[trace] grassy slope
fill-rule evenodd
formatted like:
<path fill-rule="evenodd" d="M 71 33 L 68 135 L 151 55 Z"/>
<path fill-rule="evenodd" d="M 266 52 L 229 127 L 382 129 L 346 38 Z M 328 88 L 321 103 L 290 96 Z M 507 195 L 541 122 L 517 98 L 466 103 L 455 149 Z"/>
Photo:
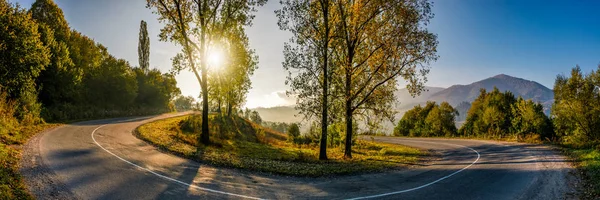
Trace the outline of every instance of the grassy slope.
<path fill-rule="evenodd" d="M 40 125 L 19 127 L 17 126 L 13 127 L 7 126 L 0 126 L 0 152 L 0 199 L 33 199 L 33 197 L 29 194 L 20 174 L 19 173 L 19 163 L 21 152 L 21 146 L 31 137 L 38 133 L 50 128 L 57 126 L 57 124 L 44 124 Z"/>
<path fill-rule="evenodd" d="M 417 149 L 403 146 L 360 141 L 353 147 L 354 159 L 343 159 L 343 148 L 328 148 L 329 161 L 318 161 L 318 148 L 311 146 L 298 146 L 287 142 L 287 135 L 262 127 L 237 117 L 223 122 L 216 119 L 211 119 L 211 141 L 214 145 L 206 146 L 200 145 L 200 153 L 196 153 L 196 134 L 184 132 L 178 129 L 178 124 L 189 116 L 183 116 L 153 122 L 140 126 L 137 130 L 137 136 L 163 149 L 184 157 L 213 165 L 246 169 L 285 175 L 314 177 L 319 176 L 348 174 L 362 172 L 370 172 L 405 166 L 409 164 L 417 163 L 420 156 L 425 154 Z M 229 124 L 220 130 L 218 124 Z"/>

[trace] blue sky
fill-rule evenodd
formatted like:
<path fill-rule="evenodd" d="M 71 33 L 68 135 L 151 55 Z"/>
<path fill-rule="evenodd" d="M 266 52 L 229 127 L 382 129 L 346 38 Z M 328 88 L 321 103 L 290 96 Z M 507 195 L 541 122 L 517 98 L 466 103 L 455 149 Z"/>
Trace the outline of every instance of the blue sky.
<path fill-rule="evenodd" d="M 600 65 L 600 1 L 584 0 L 580 1 L 460 0 L 439 0 L 434 2 L 433 12 L 435 16 L 428 27 L 430 31 L 437 34 L 439 42 L 438 50 L 439 60 L 432 64 L 427 86 L 448 87 L 455 84 L 466 84 L 502 73 L 539 82 L 547 87 L 552 88 L 556 75 L 569 73 L 570 69 L 576 65 L 580 65 L 584 71 L 588 72 Z M 137 65 L 137 40 L 140 20 L 148 21 L 149 34 L 151 38 L 151 66 L 166 71 L 170 69 L 171 63 L 170 59 L 179 51 L 178 47 L 166 42 L 159 42 L 157 36 L 162 25 L 158 23 L 156 15 L 146 8 L 144 0 L 65 0 L 56 2 L 62 8 L 71 27 L 107 46 L 110 52 L 117 57 L 127 59 L 132 65 Z M 248 96 L 248 107 L 261 107 L 292 104 L 294 100 L 283 95 L 287 87 L 284 83 L 286 72 L 281 68 L 283 43 L 287 41 L 291 34 L 279 30 L 274 12 L 279 6 L 277 0 L 270 0 L 266 6 L 260 8 L 253 26 L 247 30 L 250 40 L 250 47 L 256 49 L 259 56 L 259 68 L 252 78 L 253 88 Z M 188 72 L 177 75 L 178 83 L 184 95 L 198 96 L 200 88 L 192 74 Z M 34 0 L 10 0 L 28 8 Z"/>

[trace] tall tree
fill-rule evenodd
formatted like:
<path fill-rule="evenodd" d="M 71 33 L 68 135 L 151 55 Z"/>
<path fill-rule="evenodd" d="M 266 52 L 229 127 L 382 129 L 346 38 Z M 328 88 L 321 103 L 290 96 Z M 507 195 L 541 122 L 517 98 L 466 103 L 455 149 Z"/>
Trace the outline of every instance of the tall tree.
<path fill-rule="evenodd" d="M 423 84 L 426 80 L 426 75 L 429 71 L 426 65 L 437 58 L 436 49 L 438 43 L 436 35 L 429 32 L 425 27 L 433 16 L 430 2 L 426 0 L 405 1 L 401 0 L 376 0 L 366 1 L 360 0 L 344 1 L 340 0 L 335 2 L 335 9 L 340 19 L 335 22 L 335 41 L 331 44 L 335 51 L 335 63 L 339 66 L 336 84 L 336 90 L 341 92 L 341 102 L 344 111 L 346 127 L 345 156 L 350 159 L 352 142 L 354 115 L 365 116 L 379 116 L 393 119 L 393 112 L 390 105 L 394 102 L 393 93 L 398 85 L 397 78 L 401 77 L 408 82 L 407 88 L 411 94 L 418 94 L 423 88 Z"/>
<path fill-rule="evenodd" d="M 253 13 L 256 7 L 264 4 L 267 0 L 147 0 L 147 7 L 155 9 L 155 13 L 159 15 L 159 20 L 166 25 L 161 30 L 160 39 L 163 41 L 171 41 L 183 46 L 182 52 L 174 58 L 174 67 L 176 71 L 187 69 L 191 70 L 195 75 L 201 87 L 202 99 L 202 131 L 198 139 L 201 143 L 210 144 L 209 136 L 208 117 L 209 108 L 207 59 L 208 51 L 215 40 L 220 39 L 222 33 L 226 32 L 240 24 L 246 26 L 250 25 L 253 18 Z"/>
<path fill-rule="evenodd" d="M 147 30 L 147 24 L 145 21 L 141 20 L 140 25 L 139 39 L 138 48 L 139 67 L 145 72 L 149 71 L 149 60 L 150 46 L 150 42 Z"/>
<path fill-rule="evenodd" d="M 51 0 L 36 0 L 32 5 L 29 11 L 40 27 L 41 38 L 45 45 L 50 49 L 51 57 L 49 65 L 41 73 L 36 82 L 39 88 L 38 98 L 43 105 L 47 107 L 51 107 L 67 103 L 74 103 L 78 87 L 82 80 L 83 75 L 83 71 L 76 69 L 71 59 L 69 43 L 69 39 L 71 36 L 71 31 L 61 9 Z"/>
<path fill-rule="evenodd" d="M 215 106 L 217 111 L 226 110 L 227 116 L 230 116 L 235 110 L 239 110 L 246 100 L 246 96 L 251 86 L 250 76 L 253 74 L 257 67 L 258 59 L 253 50 L 249 48 L 248 38 L 243 31 L 243 26 L 236 28 L 232 28 L 232 30 L 222 34 L 220 45 L 220 51 L 229 56 L 229 60 L 224 61 L 217 67 L 211 68 L 212 75 L 209 79 L 210 86 L 209 93 Z"/>
<path fill-rule="evenodd" d="M 0 0 L 0 86 L 7 94 L 8 100 L 16 101 L 18 105 L 17 116 L 20 120 L 37 118 L 41 108 L 37 102 L 36 87 L 35 80 L 50 61 L 49 50 L 40 39 L 40 34 L 38 31 L 38 26 L 29 14 L 19 7 L 14 7 L 4 0 Z"/>
<path fill-rule="evenodd" d="M 600 64 L 596 71 L 592 71 L 588 74 L 583 73 L 579 66 L 573 68 L 569 77 L 562 75 L 557 76 L 554 87 L 555 101 L 553 105 L 551 114 L 554 118 L 554 125 L 556 129 L 556 133 L 563 137 L 566 143 L 579 146 L 591 145 L 600 143 Z"/>
<path fill-rule="evenodd" d="M 284 52 L 285 60 L 282 65 L 289 73 L 286 83 L 292 87 L 289 93 L 298 95 L 296 106 L 305 117 L 310 118 L 320 116 L 321 126 L 321 134 L 319 160 L 327 160 L 327 133 L 329 120 L 329 104 L 331 81 L 332 71 L 329 67 L 329 58 L 331 50 L 329 46 L 332 39 L 331 35 L 332 29 L 330 25 L 333 18 L 331 14 L 331 0 L 320 0 L 316 1 L 306 0 L 286 0 L 281 2 L 283 8 L 275 12 L 279 19 L 278 23 L 281 29 L 289 31 L 293 34 L 293 38 L 285 46 Z"/>

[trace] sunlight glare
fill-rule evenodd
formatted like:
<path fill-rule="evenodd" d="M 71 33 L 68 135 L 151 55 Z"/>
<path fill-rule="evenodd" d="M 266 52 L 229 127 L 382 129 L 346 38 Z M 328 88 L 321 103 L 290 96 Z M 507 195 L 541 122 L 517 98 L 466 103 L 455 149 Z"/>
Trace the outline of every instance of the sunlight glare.
<path fill-rule="evenodd" d="M 222 66 L 224 62 L 223 53 L 221 49 L 217 47 L 211 47 L 209 51 L 207 56 L 207 60 L 210 68 L 217 69 L 221 67 L 223 67 Z"/>

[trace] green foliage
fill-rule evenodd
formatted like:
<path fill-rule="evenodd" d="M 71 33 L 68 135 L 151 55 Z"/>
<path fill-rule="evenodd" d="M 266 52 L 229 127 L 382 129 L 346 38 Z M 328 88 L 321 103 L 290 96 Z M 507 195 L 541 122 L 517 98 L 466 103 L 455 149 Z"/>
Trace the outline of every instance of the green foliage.
<path fill-rule="evenodd" d="M 181 96 L 177 96 L 173 102 L 176 109 L 176 110 L 181 112 L 182 111 L 192 110 L 195 102 L 195 99 L 191 96 L 183 96 L 179 95 Z"/>
<path fill-rule="evenodd" d="M 600 143 L 600 65 L 597 70 L 587 74 L 583 74 L 578 66 L 572 69 L 570 78 L 562 75 L 557 76 L 554 88 L 555 96 L 555 101 L 551 111 L 557 135 L 561 136 L 564 143 L 569 145 L 582 147 L 591 146 Z"/>
<path fill-rule="evenodd" d="M 40 38 L 40 34 L 38 30 L 38 26 L 28 13 L 18 7 L 13 7 L 7 1 L 2 0 L 0 3 L 0 85 L 7 94 L 7 98 L 16 102 L 18 109 L 14 114 L 21 120 L 26 120 L 35 123 L 40 111 L 40 106 L 36 99 L 37 91 L 35 81 L 42 71 L 50 61 L 50 51 L 43 43 Z"/>
<path fill-rule="evenodd" d="M 139 66 L 143 71 L 147 71 L 149 70 L 150 42 L 150 41 L 147 30 L 147 24 L 143 19 L 140 23 L 140 28 L 139 37 L 138 48 Z"/>
<path fill-rule="evenodd" d="M 283 133 L 287 133 L 289 132 L 289 128 L 295 123 L 276 122 L 263 121 L 261 125 L 267 128 L 270 128 L 276 131 Z"/>
<path fill-rule="evenodd" d="M 297 123 L 292 123 L 289 127 L 288 131 L 287 129 L 288 137 L 292 138 L 292 139 L 300 136 L 300 129 Z"/>
<path fill-rule="evenodd" d="M 263 123 L 262 119 L 260 115 L 257 111 L 252 111 L 249 116 L 249 119 L 253 122 L 260 125 L 261 124 Z"/>
<path fill-rule="evenodd" d="M 418 105 L 405 113 L 394 129 L 394 135 L 399 136 L 424 137 L 451 136 L 455 136 L 456 132 L 455 119 L 459 112 L 446 102 L 439 104 L 430 101 L 423 107 Z"/>
<path fill-rule="evenodd" d="M 550 119 L 544 114 L 542 105 L 529 100 L 525 100 L 521 98 L 516 99 L 510 91 L 500 92 L 496 87 L 494 90 L 488 93 L 485 89 L 481 89 L 480 94 L 472 104 L 467 116 L 466 121 L 459 131 L 460 136 L 490 138 L 513 138 L 519 141 L 528 138 L 552 139 L 554 135 Z"/>

